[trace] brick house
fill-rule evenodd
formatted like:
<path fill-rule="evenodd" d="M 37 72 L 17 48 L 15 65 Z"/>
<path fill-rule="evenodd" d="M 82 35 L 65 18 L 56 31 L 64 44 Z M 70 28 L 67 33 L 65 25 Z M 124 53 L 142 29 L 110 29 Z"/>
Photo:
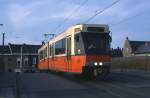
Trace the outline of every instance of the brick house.
<path fill-rule="evenodd" d="M 37 66 L 38 60 L 38 49 L 42 46 L 40 45 L 36 45 L 20 44 L 7 44 L 9 45 L 1 46 L 0 47 L 0 72 L 4 72 L 13 71 L 17 68 L 21 67 L 22 64 L 22 68 L 27 68 L 25 67 L 32 68 L 33 68 Z M 22 52 L 21 51 L 22 49 Z M 22 53 L 22 56 L 21 55 Z M 22 61 L 21 59 L 22 58 Z"/>
<path fill-rule="evenodd" d="M 124 57 L 135 56 L 150 56 L 150 41 L 133 41 L 128 39 L 128 37 L 127 37 L 124 44 L 123 51 L 123 55 Z"/>

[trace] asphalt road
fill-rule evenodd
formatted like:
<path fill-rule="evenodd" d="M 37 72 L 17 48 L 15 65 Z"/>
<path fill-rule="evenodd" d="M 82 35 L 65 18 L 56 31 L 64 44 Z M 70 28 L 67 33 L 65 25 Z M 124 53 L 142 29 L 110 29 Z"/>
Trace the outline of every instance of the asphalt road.
<path fill-rule="evenodd" d="M 0 98 L 14 98 L 15 92 L 14 92 L 16 87 L 15 83 L 15 79 L 16 75 L 15 73 L 0 73 Z"/>
<path fill-rule="evenodd" d="M 100 77 L 94 80 L 86 79 L 82 79 L 82 77 L 75 77 L 68 75 L 58 75 L 51 73 L 24 73 L 17 76 L 18 85 L 17 83 L 18 92 L 18 97 L 21 98 L 150 98 L 150 72 L 149 74 L 141 73 L 127 73 L 129 74 L 117 72 L 113 72 L 107 77 Z"/>

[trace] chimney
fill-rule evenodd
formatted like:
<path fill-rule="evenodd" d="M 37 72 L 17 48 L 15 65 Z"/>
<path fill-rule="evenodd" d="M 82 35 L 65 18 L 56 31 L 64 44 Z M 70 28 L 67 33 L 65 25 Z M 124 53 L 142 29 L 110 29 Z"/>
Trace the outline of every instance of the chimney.
<path fill-rule="evenodd" d="M 126 36 L 126 40 L 129 40 L 128 36 L 127 38 Z"/>

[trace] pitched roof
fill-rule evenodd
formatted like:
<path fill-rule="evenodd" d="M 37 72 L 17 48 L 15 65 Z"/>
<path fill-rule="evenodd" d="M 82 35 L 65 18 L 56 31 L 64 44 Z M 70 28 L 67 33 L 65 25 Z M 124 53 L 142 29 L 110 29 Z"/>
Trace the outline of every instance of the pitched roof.
<path fill-rule="evenodd" d="M 10 54 L 10 50 L 8 45 L 4 46 L 0 46 L 0 54 Z"/>
<path fill-rule="evenodd" d="M 38 53 L 38 49 L 42 46 L 40 45 L 36 45 L 22 44 L 8 44 L 10 45 L 6 45 L 4 46 L 0 45 L 0 54 L 11 54 L 11 52 L 14 53 L 21 53 L 21 46 L 22 48 L 22 53 L 26 53 L 30 54 L 31 52 L 32 54 L 36 53 L 34 54 Z"/>
<path fill-rule="evenodd" d="M 150 53 L 150 42 L 146 42 L 145 44 L 139 47 L 136 51 L 136 53 Z"/>
<path fill-rule="evenodd" d="M 150 50 L 148 47 L 150 46 L 147 45 L 145 45 L 149 43 L 150 45 L 150 41 L 131 41 L 129 40 L 130 45 L 132 49 L 132 51 L 133 53 L 146 52 Z"/>
<path fill-rule="evenodd" d="M 22 53 L 38 53 L 38 49 L 42 46 L 40 45 L 35 45 L 21 44 L 10 44 L 10 46 L 12 53 L 20 53 L 21 51 L 21 46 L 22 48 Z"/>

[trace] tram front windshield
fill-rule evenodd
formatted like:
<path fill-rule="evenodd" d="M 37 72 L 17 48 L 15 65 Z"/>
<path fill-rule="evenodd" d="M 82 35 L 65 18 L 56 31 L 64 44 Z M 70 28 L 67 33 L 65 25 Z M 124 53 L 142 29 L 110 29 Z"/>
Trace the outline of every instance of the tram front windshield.
<path fill-rule="evenodd" d="M 81 33 L 84 45 L 85 54 L 109 54 L 110 52 L 110 37 L 108 33 L 103 33 L 105 34 L 99 33 L 82 33 L 82 35 Z"/>

